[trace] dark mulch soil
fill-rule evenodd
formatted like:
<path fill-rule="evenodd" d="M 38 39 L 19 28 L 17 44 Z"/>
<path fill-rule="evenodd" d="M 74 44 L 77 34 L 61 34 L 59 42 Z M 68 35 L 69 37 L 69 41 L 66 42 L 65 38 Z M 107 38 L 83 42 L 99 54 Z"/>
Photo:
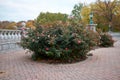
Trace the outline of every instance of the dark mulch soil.
<path fill-rule="evenodd" d="M 87 59 L 87 57 L 85 57 L 83 58 L 81 60 L 81 58 L 74 60 L 70 60 L 66 61 L 62 60 L 64 61 L 60 60 L 56 60 L 50 59 L 38 59 L 37 62 L 45 63 L 52 64 L 61 64 L 59 63 L 65 64 L 69 64 L 78 62 L 83 61 Z"/>

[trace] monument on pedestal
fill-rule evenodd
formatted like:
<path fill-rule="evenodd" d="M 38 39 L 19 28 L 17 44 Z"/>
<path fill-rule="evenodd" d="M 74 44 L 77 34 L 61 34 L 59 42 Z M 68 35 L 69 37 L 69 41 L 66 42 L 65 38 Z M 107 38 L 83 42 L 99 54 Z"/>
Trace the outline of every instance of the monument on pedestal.
<path fill-rule="evenodd" d="M 90 21 L 88 25 L 87 24 L 87 29 L 94 30 L 92 31 L 96 32 L 96 28 L 97 24 L 94 24 L 93 19 L 93 12 L 91 12 L 89 18 L 90 16 Z"/>

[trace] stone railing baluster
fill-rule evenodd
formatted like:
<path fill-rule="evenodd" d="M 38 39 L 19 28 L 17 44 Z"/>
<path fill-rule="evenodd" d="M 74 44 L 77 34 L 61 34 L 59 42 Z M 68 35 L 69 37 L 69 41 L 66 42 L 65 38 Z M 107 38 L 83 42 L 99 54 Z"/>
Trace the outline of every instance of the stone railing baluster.
<path fill-rule="evenodd" d="M 21 38 L 21 31 L 18 31 L 18 42 L 20 42 Z"/>
<path fill-rule="evenodd" d="M 4 38 L 3 31 L 0 31 L 0 43 L 3 43 Z"/>
<path fill-rule="evenodd" d="M 0 32 L 0 43 L 3 43 L 4 41 L 4 37 L 3 33 L 5 32 L 1 31 Z M 0 46 L 0 50 L 2 50 L 2 46 Z"/>
<path fill-rule="evenodd" d="M 0 51 L 14 48 L 17 48 L 19 46 L 15 43 L 20 42 L 21 38 L 21 30 L 10 30 L 4 29 L 0 29 Z"/>

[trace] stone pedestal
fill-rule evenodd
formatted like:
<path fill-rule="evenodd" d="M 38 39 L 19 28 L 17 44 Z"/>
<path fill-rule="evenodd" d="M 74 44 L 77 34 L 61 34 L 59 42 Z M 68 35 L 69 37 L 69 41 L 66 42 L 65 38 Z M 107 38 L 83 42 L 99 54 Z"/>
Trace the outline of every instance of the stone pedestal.
<path fill-rule="evenodd" d="M 97 24 L 88 24 L 87 27 L 87 29 L 92 30 L 95 32 L 96 32 L 96 28 Z"/>

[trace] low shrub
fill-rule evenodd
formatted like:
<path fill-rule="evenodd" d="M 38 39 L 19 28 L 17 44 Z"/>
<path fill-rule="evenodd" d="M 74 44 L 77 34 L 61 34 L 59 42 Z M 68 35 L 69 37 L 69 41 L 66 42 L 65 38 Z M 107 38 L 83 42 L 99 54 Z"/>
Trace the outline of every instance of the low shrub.
<path fill-rule="evenodd" d="M 103 47 L 109 47 L 113 46 L 114 42 L 114 40 L 113 40 L 111 35 L 107 34 L 103 34 L 99 35 L 101 36 L 100 42 L 100 46 Z"/>
<path fill-rule="evenodd" d="M 21 46 L 25 49 L 28 49 L 33 52 L 32 58 L 35 60 L 37 60 L 39 58 L 47 60 L 57 60 L 61 62 L 72 62 L 85 59 L 86 57 L 87 52 L 93 48 L 91 47 L 93 47 L 99 43 L 99 36 L 95 33 L 91 31 L 83 29 L 85 28 L 78 25 L 70 25 L 66 27 L 65 26 L 57 25 L 55 26 L 47 28 L 39 27 L 38 27 L 34 30 L 29 30 L 27 34 L 28 35 L 27 37 L 23 37 L 21 43 L 20 42 Z"/>

